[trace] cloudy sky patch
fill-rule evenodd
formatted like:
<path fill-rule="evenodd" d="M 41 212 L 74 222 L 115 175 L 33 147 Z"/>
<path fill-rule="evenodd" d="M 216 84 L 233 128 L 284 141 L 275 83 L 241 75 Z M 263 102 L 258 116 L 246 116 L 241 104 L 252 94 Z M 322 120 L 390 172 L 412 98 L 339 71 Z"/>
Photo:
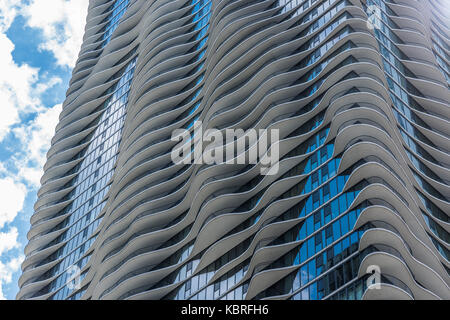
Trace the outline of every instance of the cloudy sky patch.
<path fill-rule="evenodd" d="M 0 126 L 0 204 L 0 280 L 0 299 L 14 299 L 18 291 L 17 282 L 20 275 L 20 266 L 24 258 L 23 251 L 26 244 L 26 235 L 29 229 L 29 220 L 33 212 L 33 207 L 47 153 L 62 106 L 72 69 L 76 62 L 83 35 L 88 4 L 89 0 L 0 0 L 0 101 L 1 105 Z"/>

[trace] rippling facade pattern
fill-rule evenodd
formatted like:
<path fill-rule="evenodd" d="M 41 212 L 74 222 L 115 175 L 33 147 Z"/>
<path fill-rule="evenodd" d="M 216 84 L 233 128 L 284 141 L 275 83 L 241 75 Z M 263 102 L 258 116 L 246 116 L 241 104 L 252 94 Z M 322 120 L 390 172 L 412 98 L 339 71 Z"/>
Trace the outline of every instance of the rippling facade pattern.
<path fill-rule="evenodd" d="M 84 40 L 44 170 L 19 283 L 18 299 L 291 299 L 450 299 L 450 138 L 450 47 L 450 8 L 444 0 L 133 0 L 91 0 Z M 184 128 L 192 131 L 196 120 L 206 128 L 279 129 L 279 173 L 265 176 L 260 174 L 261 164 L 173 164 L 170 153 L 177 143 L 171 140 L 173 130 Z M 374 268 L 380 272 L 377 289 L 371 286 Z"/>

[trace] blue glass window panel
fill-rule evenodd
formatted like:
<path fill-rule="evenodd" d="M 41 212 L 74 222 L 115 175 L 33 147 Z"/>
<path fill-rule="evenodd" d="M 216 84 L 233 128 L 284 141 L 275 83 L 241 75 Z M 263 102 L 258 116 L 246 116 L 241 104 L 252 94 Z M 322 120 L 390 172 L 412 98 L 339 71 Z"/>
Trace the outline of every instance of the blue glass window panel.
<path fill-rule="evenodd" d="M 304 245 L 303 243 L 300 249 L 300 254 L 301 262 L 302 262 L 306 261 L 308 257 L 307 254 L 307 246 L 305 242 Z"/>
<path fill-rule="evenodd" d="M 352 202 L 353 203 L 355 196 L 354 192 L 350 191 L 348 192 L 347 193 L 347 202 L 348 206 L 351 206 Z"/>
<path fill-rule="evenodd" d="M 353 229 L 356 223 L 357 218 L 356 216 L 356 212 L 357 211 L 353 210 L 349 213 L 349 229 Z"/>
<path fill-rule="evenodd" d="M 314 229 L 313 216 L 311 216 L 306 219 L 307 229 L 307 234 L 309 235 L 313 233 L 314 231 Z"/>
<path fill-rule="evenodd" d="M 339 212 L 341 213 L 345 212 L 348 207 L 347 204 L 346 198 L 346 194 L 345 193 L 343 194 L 339 197 L 339 209 L 340 207 Z"/>
<path fill-rule="evenodd" d="M 344 215 L 340 220 L 341 224 L 341 231 L 343 235 L 347 234 L 349 231 L 348 219 L 348 215 Z"/>
<path fill-rule="evenodd" d="M 312 212 L 312 198 L 310 197 L 309 196 L 306 202 L 306 211 L 307 213 Z"/>
<path fill-rule="evenodd" d="M 309 281 L 312 281 L 316 276 L 316 260 L 314 259 L 312 259 L 308 264 L 309 277 Z"/>
<path fill-rule="evenodd" d="M 309 287 L 310 293 L 310 300 L 316 300 L 318 299 L 317 294 L 317 282 L 315 282 Z"/>
<path fill-rule="evenodd" d="M 323 188 L 322 191 L 323 195 L 322 196 L 322 203 L 323 203 L 327 202 L 330 198 L 330 184 L 326 184 Z"/>
<path fill-rule="evenodd" d="M 316 231 L 321 227 L 322 223 L 322 209 L 314 214 L 314 231 Z"/>
<path fill-rule="evenodd" d="M 338 199 L 334 199 L 331 203 L 332 217 L 334 220 L 339 214 L 339 203 Z"/>
<path fill-rule="evenodd" d="M 309 292 L 308 288 L 304 288 L 306 289 L 302 290 L 301 297 L 302 297 L 301 300 L 309 300 Z"/>
<path fill-rule="evenodd" d="M 307 264 L 301 267 L 301 269 L 300 274 L 301 272 L 301 286 L 305 286 L 308 282 L 308 266 Z"/>
<path fill-rule="evenodd" d="M 315 253 L 315 249 L 314 238 L 313 236 L 312 238 L 308 239 L 307 243 L 308 247 L 308 258 L 312 257 Z"/>
<path fill-rule="evenodd" d="M 332 226 L 333 226 L 333 239 L 336 240 L 340 238 L 341 234 L 340 226 L 340 222 L 339 221 L 335 221 Z"/>
<path fill-rule="evenodd" d="M 346 237 L 342 242 L 342 248 L 343 250 L 349 247 L 350 245 L 350 237 Z"/>
<path fill-rule="evenodd" d="M 338 182 L 338 190 L 341 191 L 342 191 L 345 185 L 345 180 L 343 176 L 338 176 L 337 180 L 338 178 L 337 184 Z"/>
<path fill-rule="evenodd" d="M 335 245 L 334 246 L 334 256 L 338 256 L 342 251 L 342 249 L 341 242 L 339 242 Z"/>
<path fill-rule="evenodd" d="M 331 180 L 329 184 L 330 186 L 330 198 L 332 198 L 338 194 L 337 186 L 337 182 L 336 179 L 332 179 L 334 180 Z"/>
<path fill-rule="evenodd" d="M 307 223 L 303 223 L 300 229 L 299 235 L 300 239 L 305 239 L 307 234 L 307 230 L 306 232 L 307 227 Z"/>
<path fill-rule="evenodd" d="M 358 242 L 359 241 L 358 236 L 358 232 L 354 232 L 351 234 L 350 241 L 351 239 L 351 244 L 354 244 Z"/>
<path fill-rule="evenodd" d="M 319 207 L 320 203 L 320 195 L 319 191 L 317 191 L 313 193 L 313 210 L 317 209 Z"/>

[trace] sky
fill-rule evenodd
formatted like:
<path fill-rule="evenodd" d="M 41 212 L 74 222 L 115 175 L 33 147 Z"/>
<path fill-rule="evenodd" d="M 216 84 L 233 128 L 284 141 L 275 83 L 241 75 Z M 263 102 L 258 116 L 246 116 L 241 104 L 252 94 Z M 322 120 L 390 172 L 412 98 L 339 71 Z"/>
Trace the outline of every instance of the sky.
<path fill-rule="evenodd" d="M 17 283 L 20 276 L 30 219 L 42 175 L 48 149 L 55 130 L 73 68 L 82 42 L 89 0 L 0 0 L 0 300 L 14 299 L 18 291 Z"/>

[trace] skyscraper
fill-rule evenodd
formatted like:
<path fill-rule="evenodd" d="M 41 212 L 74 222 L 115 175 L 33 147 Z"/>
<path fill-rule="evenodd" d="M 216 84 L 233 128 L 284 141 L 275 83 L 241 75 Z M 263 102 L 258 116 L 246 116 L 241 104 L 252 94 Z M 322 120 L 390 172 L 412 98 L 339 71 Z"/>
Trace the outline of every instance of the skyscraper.
<path fill-rule="evenodd" d="M 450 40 L 449 4 L 442 0 L 175 0 L 91 0 L 84 40 L 48 156 L 26 246 L 17 299 L 450 299 L 450 202 L 450 92 L 449 46 Z M 172 153 L 178 142 L 173 139 L 174 130 L 185 129 L 194 143 L 199 137 L 194 131 L 200 121 L 203 127 L 222 132 L 229 128 L 277 130 L 280 141 L 271 141 L 269 152 L 278 147 L 278 170 L 273 174 L 261 174 L 262 163 L 174 163 Z M 252 146 L 249 141 L 244 152 L 250 154 Z"/>

